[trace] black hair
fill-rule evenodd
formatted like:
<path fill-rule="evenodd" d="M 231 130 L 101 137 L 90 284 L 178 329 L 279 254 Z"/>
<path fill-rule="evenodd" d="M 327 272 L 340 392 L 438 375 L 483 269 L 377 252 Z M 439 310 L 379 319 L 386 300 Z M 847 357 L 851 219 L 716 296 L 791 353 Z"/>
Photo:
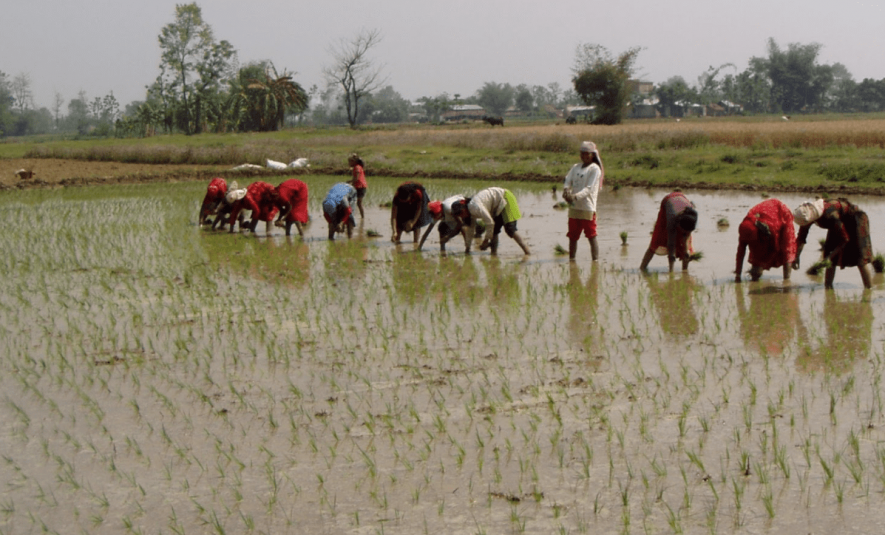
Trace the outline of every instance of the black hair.
<path fill-rule="evenodd" d="M 694 231 L 696 227 L 698 214 L 694 208 L 688 207 L 676 216 L 676 224 L 686 232 L 690 233 Z"/>

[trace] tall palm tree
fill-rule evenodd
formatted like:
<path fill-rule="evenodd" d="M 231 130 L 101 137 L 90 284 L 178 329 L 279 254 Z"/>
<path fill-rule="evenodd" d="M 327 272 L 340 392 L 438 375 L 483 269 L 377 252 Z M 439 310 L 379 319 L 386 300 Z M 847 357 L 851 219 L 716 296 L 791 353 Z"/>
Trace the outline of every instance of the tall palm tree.
<path fill-rule="evenodd" d="M 269 63 L 265 65 L 252 65 L 242 68 L 238 76 L 238 89 L 235 95 L 234 112 L 237 116 L 240 130 L 275 131 L 283 126 L 286 111 L 300 112 L 306 109 L 308 104 L 308 95 L 300 85 L 293 80 L 294 73 L 278 73 L 273 65 Z"/>

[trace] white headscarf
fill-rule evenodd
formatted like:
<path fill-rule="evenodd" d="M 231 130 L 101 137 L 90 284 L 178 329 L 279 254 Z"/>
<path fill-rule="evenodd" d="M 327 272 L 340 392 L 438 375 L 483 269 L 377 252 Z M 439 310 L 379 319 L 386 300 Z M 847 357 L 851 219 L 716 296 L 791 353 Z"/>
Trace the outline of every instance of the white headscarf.
<path fill-rule="evenodd" d="M 823 199 L 818 199 L 812 202 L 806 202 L 802 204 L 793 211 L 794 222 L 801 227 L 811 224 L 821 217 L 823 214 L 825 202 Z"/>
<path fill-rule="evenodd" d="M 242 189 L 230 189 L 225 196 L 225 199 L 228 204 L 232 204 L 236 201 L 244 198 L 248 190 L 244 188 Z M 235 183 L 231 185 L 237 185 Z"/>
<path fill-rule="evenodd" d="M 591 141 L 583 141 L 580 147 L 580 152 L 586 152 L 595 154 L 599 162 L 600 172 L 600 179 L 599 186 L 601 189 L 603 185 L 604 175 L 604 167 L 602 163 L 602 160 L 597 147 L 595 143 Z"/>

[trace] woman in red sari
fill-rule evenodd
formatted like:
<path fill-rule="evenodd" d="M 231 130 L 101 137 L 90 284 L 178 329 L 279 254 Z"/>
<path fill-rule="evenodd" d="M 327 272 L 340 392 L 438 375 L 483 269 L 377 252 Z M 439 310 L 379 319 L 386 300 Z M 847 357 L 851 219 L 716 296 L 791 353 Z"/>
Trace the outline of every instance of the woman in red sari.
<path fill-rule="evenodd" d="M 274 187 L 268 183 L 259 181 L 251 184 L 247 187 L 246 195 L 241 199 L 233 203 L 231 210 L 230 220 L 231 224 L 230 232 L 233 232 L 234 223 L 241 210 L 247 209 L 252 211 L 251 220 L 245 227 L 254 232 L 258 221 L 265 221 L 266 225 L 266 233 L 270 233 L 271 227 L 271 223 L 278 211 L 277 204 L 278 195 Z"/>
<path fill-rule="evenodd" d="M 650 261 L 655 254 L 668 256 L 669 272 L 673 270 L 676 257 L 681 258 L 683 271 L 687 270 L 691 255 L 693 251 L 691 237 L 691 233 L 695 230 L 698 216 L 693 204 L 681 191 L 674 191 L 662 199 L 651 241 L 640 266 L 640 270 L 645 271 Z"/>
<path fill-rule="evenodd" d="M 773 268 L 782 267 L 784 280 L 790 280 L 791 265 L 796 256 L 797 245 L 792 212 L 785 204 L 776 199 L 769 199 L 758 204 L 752 208 L 739 226 L 739 242 L 736 259 L 735 282 L 741 282 L 741 272 L 746 251 L 749 247 L 750 276 L 753 281 L 758 281 L 763 271 Z"/>
<path fill-rule="evenodd" d="M 868 215 L 843 197 L 833 201 L 821 199 L 804 203 L 793 211 L 794 221 L 800 226 L 797 251 L 793 269 L 799 269 L 799 258 L 805 244 L 810 227 L 814 223 L 828 231 L 823 250 L 824 258 L 832 264 L 825 271 L 825 288 L 832 290 L 836 267 L 858 267 L 864 287 L 871 289 L 871 278 L 867 265 L 872 261 L 872 250 Z"/>
<path fill-rule="evenodd" d="M 226 181 L 223 178 L 217 177 L 211 180 L 201 206 L 199 218 L 199 225 L 205 224 L 208 217 L 211 213 L 215 211 L 223 200 L 228 189 Z"/>
<path fill-rule="evenodd" d="M 303 226 L 307 223 L 309 218 L 308 211 L 308 186 L 302 181 L 295 179 L 291 179 L 283 182 L 276 189 L 278 197 L 277 202 L 277 207 L 281 210 L 276 225 L 285 227 L 286 236 L 290 236 L 290 230 L 293 222 L 299 234 L 303 237 Z"/>

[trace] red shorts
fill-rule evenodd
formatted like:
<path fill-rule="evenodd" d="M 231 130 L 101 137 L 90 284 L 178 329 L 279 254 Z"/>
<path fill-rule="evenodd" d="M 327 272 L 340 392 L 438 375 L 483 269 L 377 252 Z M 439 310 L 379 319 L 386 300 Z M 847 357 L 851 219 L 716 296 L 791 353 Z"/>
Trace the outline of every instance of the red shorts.
<path fill-rule="evenodd" d="M 578 240 L 581 236 L 582 231 L 586 236 L 589 239 L 597 236 L 597 226 L 595 216 L 593 220 L 579 219 L 569 218 L 568 223 L 568 232 L 567 237 L 571 240 Z"/>

